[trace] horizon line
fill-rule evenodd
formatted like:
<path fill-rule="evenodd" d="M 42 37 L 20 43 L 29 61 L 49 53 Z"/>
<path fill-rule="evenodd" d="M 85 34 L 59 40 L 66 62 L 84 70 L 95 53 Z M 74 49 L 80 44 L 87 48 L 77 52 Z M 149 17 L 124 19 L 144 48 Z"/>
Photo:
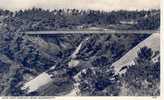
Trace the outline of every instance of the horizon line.
<path fill-rule="evenodd" d="M 39 9 L 52 11 L 55 10 L 61 10 L 59 9 L 64 10 L 69 10 L 67 9 L 73 10 L 73 9 L 77 10 L 86 11 L 90 10 L 97 11 L 109 12 L 114 11 L 146 11 L 157 10 L 161 10 L 161 8 L 152 8 L 138 9 L 113 9 L 109 10 L 97 9 L 87 9 L 73 8 L 46 8 L 38 7 L 32 6 L 34 7 L 26 8 L 14 9 L 13 10 L 11 9 L 1 7 L 3 8 L 0 7 L 0 11 L 2 9 L 3 10 L 7 10 L 11 12 L 15 12 L 19 11 L 23 10 L 21 11 L 30 10 L 34 8 Z"/>

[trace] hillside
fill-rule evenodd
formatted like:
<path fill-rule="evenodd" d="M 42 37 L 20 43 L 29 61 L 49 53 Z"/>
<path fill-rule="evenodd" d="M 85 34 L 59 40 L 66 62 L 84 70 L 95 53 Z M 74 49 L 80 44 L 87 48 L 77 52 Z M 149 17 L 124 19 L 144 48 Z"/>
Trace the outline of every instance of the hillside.
<path fill-rule="evenodd" d="M 153 34 L 144 40 L 142 41 L 132 49 L 128 52 L 122 57 L 111 65 L 114 66 L 116 72 L 118 73 L 122 67 L 130 65 L 134 62 L 135 65 L 135 58 L 137 57 L 138 53 L 138 51 L 142 48 L 146 46 L 147 47 L 152 49 L 154 51 L 152 52 L 160 51 L 160 34 L 158 33 L 153 33 Z"/>
<path fill-rule="evenodd" d="M 159 45 L 159 34 L 143 33 L 111 34 L 78 34 L 80 33 L 65 35 L 29 35 L 24 32 L 31 31 L 35 32 L 39 31 L 43 32 L 45 31 L 68 30 L 95 29 L 101 31 L 101 29 L 112 29 L 121 31 L 122 30 L 157 30 L 160 26 L 160 10 L 140 11 L 116 11 L 106 12 L 87 10 L 89 11 L 70 10 L 69 13 L 67 11 L 60 9 L 51 11 L 38 8 L 28 9 L 28 10 L 13 12 L 6 10 L 0 10 L 1 21 L 0 28 L 0 74 L 1 78 L 0 85 L 0 95 L 4 96 L 54 96 L 71 95 L 94 96 L 119 96 L 125 80 L 129 85 L 131 81 L 126 81 L 128 77 L 131 79 L 138 76 L 139 82 L 152 80 L 158 80 L 149 82 L 153 84 L 149 87 L 155 87 L 151 90 L 159 90 L 156 86 L 159 82 L 159 77 L 154 77 L 159 75 L 159 65 L 160 61 L 152 62 L 152 54 L 156 54 L 155 58 L 159 59 L 160 56 Z M 127 78 L 116 73 L 123 67 L 132 61 L 133 59 L 137 59 L 135 63 L 132 67 L 128 67 L 125 76 L 128 76 Z M 145 75 L 144 79 L 138 75 L 134 73 L 135 71 L 138 73 L 142 73 L 138 66 L 143 66 L 145 71 L 149 70 L 148 74 L 143 74 Z M 159 95 L 159 93 L 154 94 L 148 89 L 150 92 L 144 95 Z M 132 95 L 139 94 L 137 95 L 143 94 L 139 92 L 135 93 L 132 92 Z M 134 83 L 134 88 L 137 83 L 135 79 L 133 85 Z M 153 73 L 153 79 L 149 72 Z M 77 94 L 74 92 L 78 90 Z M 145 45 L 146 47 L 142 49 Z M 147 92 L 143 90 L 142 92 Z M 159 52 L 156 52 L 157 49 Z"/>

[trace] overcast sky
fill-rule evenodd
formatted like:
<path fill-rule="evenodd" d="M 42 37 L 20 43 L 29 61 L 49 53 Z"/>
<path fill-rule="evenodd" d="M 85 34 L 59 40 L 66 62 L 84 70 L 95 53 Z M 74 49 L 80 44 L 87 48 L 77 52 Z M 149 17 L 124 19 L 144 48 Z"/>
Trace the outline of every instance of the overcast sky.
<path fill-rule="evenodd" d="M 160 8 L 160 0 L 0 0 L 0 8 L 6 8 L 4 9 L 14 10 L 25 9 L 33 7 L 38 7 L 47 9 L 62 8 L 71 8 L 84 9 L 103 10 L 107 11 L 112 10 L 117 10 L 121 9 L 128 10 L 134 10 L 139 9 L 137 10 L 145 9 Z"/>

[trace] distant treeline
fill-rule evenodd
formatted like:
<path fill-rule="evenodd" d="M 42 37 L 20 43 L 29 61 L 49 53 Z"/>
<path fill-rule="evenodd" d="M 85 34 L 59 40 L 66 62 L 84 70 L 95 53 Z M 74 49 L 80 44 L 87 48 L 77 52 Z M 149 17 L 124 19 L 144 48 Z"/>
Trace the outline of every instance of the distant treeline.
<path fill-rule="evenodd" d="M 92 10 L 87 10 L 67 9 L 57 9 L 50 11 L 51 10 L 46 10 L 39 8 L 31 8 L 33 9 L 22 10 L 14 12 L 11 12 L 7 10 L 0 10 L 0 15 L 9 15 L 15 18 L 15 17 L 20 19 L 24 22 L 27 22 L 30 27 L 29 26 L 29 30 L 55 30 L 63 28 L 68 29 L 73 29 L 79 27 L 77 28 L 93 27 L 100 26 L 106 28 L 110 28 L 110 26 L 119 27 L 124 27 L 120 25 L 120 22 L 134 22 L 134 24 L 131 24 L 130 27 L 126 25 L 123 26 L 126 27 L 128 27 L 131 29 L 158 29 L 160 25 L 160 12 L 159 8 L 158 10 L 152 9 L 154 10 L 128 11 L 122 10 L 116 11 L 112 11 L 108 12 L 102 11 L 96 10 L 98 11 Z"/>

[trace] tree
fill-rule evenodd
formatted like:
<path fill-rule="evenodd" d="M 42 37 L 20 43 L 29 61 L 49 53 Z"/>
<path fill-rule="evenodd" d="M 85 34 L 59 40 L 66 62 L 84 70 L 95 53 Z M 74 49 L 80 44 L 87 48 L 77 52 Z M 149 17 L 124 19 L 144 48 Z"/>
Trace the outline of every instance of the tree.
<path fill-rule="evenodd" d="M 102 95 L 100 96 L 104 95 L 109 96 L 115 95 L 118 95 L 119 91 L 119 80 L 117 80 L 116 75 L 115 77 L 114 72 L 112 66 L 110 69 L 107 65 L 106 67 L 95 67 L 97 68 L 90 67 L 82 70 L 80 75 L 79 76 L 78 75 L 79 79 L 77 82 L 79 85 L 79 87 L 81 95 L 90 96 L 92 96 L 97 95 L 95 96 Z M 111 90 L 112 88 L 112 92 Z"/>
<path fill-rule="evenodd" d="M 138 51 L 138 60 L 143 60 L 143 61 L 147 60 L 151 60 L 151 59 L 153 55 L 153 51 L 150 49 L 152 48 L 144 47 L 142 48 L 141 49 L 139 53 Z"/>
<path fill-rule="evenodd" d="M 132 66 L 129 66 L 127 70 L 124 75 L 123 75 L 121 79 L 122 87 L 124 92 L 120 92 L 120 95 L 124 95 L 139 96 L 159 96 L 160 94 L 160 86 L 159 88 L 160 82 L 160 63 L 159 61 L 155 63 L 154 63 L 151 61 L 152 51 L 150 48 L 145 47 L 144 46 L 138 54 L 138 58 L 136 58 L 137 60 L 136 64 Z M 127 92 L 124 91 L 126 88 Z"/>

